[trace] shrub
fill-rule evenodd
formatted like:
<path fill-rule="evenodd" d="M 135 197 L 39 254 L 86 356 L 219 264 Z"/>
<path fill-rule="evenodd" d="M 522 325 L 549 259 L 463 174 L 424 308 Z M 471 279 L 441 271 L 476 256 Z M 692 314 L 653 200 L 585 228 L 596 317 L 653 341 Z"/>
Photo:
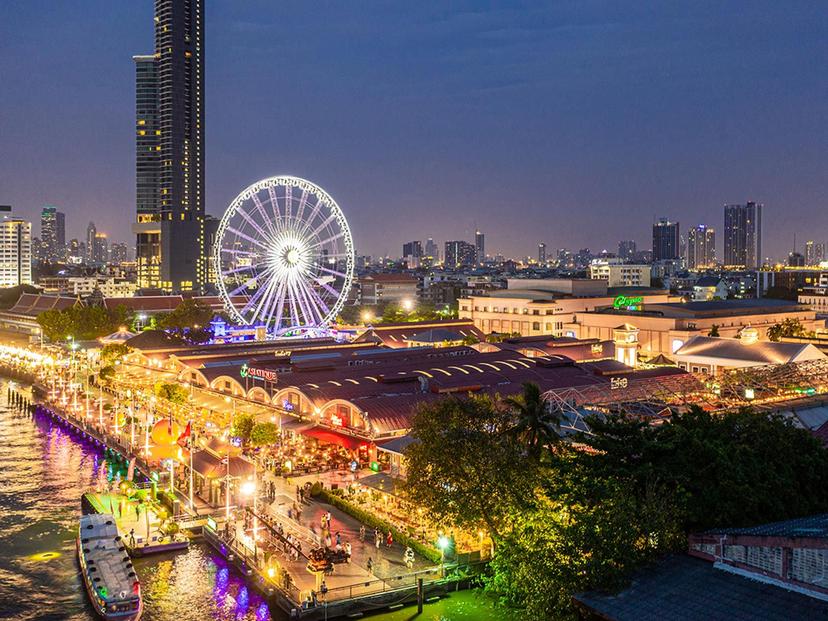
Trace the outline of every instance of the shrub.
<path fill-rule="evenodd" d="M 441 559 L 441 553 L 433 547 L 424 544 L 398 529 L 394 526 L 346 500 L 336 493 L 325 489 L 317 481 L 311 489 L 311 495 L 316 497 L 320 500 L 337 508 L 368 526 L 379 529 L 383 532 L 391 532 L 394 539 L 403 545 L 409 546 L 416 552 L 433 563 L 439 563 Z M 314 494 L 315 485 L 319 485 L 318 493 Z"/>

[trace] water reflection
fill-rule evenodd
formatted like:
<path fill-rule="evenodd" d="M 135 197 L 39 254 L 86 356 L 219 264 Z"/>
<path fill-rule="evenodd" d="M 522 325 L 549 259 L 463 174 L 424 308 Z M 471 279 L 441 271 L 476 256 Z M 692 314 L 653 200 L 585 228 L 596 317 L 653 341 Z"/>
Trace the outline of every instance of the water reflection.
<path fill-rule="evenodd" d="M 6 386 L 4 382 L 0 387 L 0 488 L 0 617 L 24 621 L 85 621 L 97 618 L 87 603 L 77 571 L 74 546 L 74 532 L 80 512 L 80 497 L 83 492 L 94 488 L 101 478 L 116 479 L 123 474 L 116 465 L 106 460 L 99 448 L 72 435 L 45 417 L 31 417 L 9 409 L 6 403 Z M 136 560 L 135 564 L 144 589 L 145 621 L 265 621 L 282 619 L 281 614 L 272 615 L 267 605 L 257 593 L 248 590 L 243 580 L 206 546 L 195 545 L 187 553 Z"/>

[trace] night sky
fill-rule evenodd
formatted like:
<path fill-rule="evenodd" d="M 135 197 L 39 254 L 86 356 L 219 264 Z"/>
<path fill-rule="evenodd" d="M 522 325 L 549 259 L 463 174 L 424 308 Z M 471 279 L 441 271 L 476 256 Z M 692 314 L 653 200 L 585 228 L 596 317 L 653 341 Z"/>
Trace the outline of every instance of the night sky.
<path fill-rule="evenodd" d="M 400 254 L 403 240 L 472 238 L 475 225 L 487 233 L 487 252 L 533 256 L 540 240 L 550 247 L 616 249 L 618 239 L 630 238 L 649 248 L 651 220 L 661 215 L 680 220 L 683 229 L 700 222 L 722 228 L 722 203 L 752 199 L 766 203 L 765 251 L 778 257 L 806 239 L 828 240 L 828 159 L 828 3 L 789 0 L 628 2 L 588 0 L 513 3 L 206 0 L 207 210 L 217 216 L 239 191 L 258 178 L 291 173 L 321 184 L 339 202 L 350 222 L 360 254 Z M 82 236 L 90 217 L 116 241 L 134 241 L 128 229 L 134 217 L 134 55 L 153 52 L 152 0 L 1 0 L 0 11 L 0 203 L 11 203 L 17 212 L 34 219 L 44 203 L 67 211 L 68 237 Z"/>

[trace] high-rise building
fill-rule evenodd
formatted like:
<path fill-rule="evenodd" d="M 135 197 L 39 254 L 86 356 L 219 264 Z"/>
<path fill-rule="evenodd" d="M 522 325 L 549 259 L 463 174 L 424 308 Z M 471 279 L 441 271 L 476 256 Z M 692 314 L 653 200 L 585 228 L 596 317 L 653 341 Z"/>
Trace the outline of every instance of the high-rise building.
<path fill-rule="evenodd" d="M 637 245 L 635 241 L 631 240 L 623 240 L 618 243 L 618 257 L 623 259 L 627 261 L 633 261 L 637 251 Z"/>
<path fill-rule="evenodd" d="M 715 247 L 715 228 L 704 225 L 698 225 L 689 229 L 687 236 L 687 268 L 692 270 L 695 269 L 704 269 L 712 267 L 716 264 Z"/>
<path fill-rule="evenodd" d="M 95 241 L 97 233 L 97 230 L 94 222 L 90 222 L 87 227 L 86 236 L 86 263 L 95 263 L 95 248 L 96 246 Z"/>
<path fill-rule="evenodd" d="M 658 261 L 678 259 L 680 256 L 680 243 L 679 222 L 671 222 L 665 218 L 661 218 L 658 222 L 653 225 L 653 261 Z"/>
<path fill-rule="evenodd" d="M 537 257 L 539 265 L 545 265 L 547 260 L 546 253 L 546 244 L 542 242 L 538 244 L 538 257 Z"/>
<path fill-rule="evenodd" d="M 485 235 L 480 231 L 476 229 L 475 236 L 475 254 L 476 252 L 475 261 L 478 265 L 484 262 L 486 257 L 485 252 Z"/>
<path fill-rule="evenodd" d="M 790 267 L 804 267 L 806 262 L 805 263 L 805 258 L 801 253 L 794 251 L 790 252 L 788 257 L 787 264 Z"/>
<path fill-rule="evenodd" d="M 740 267 L 750 269 L 761 267 L 762 263 L 762 217 L 763 205 L 748 201 L 745 205 L 734 204 L 724 205 L 724 265 L 730 267 Z"/>
<path fill-rule="evenodd" d="M 805 252 L 804 254 L 806 266 L 817 266 L 826 260 L 826 247 L 824 242 L 815 242 L 812 240 L 808 240 L 805 245 Z"/>
<path fill-rule="evenodd" d="M 53 206 L 43 206 L 41 213 L 41 228 L 40 245 L 41 243 L 40 255 L 41 259 L 55 262 L 64 260 L 65 256 L 65 214 L 59 211 Z"/>
<path fill-rule="evenodd" d="M 439 261 L 439 254 L 438 247 L 436 243 L 432 238 L 428 238 L 425 243 L 424 252 L 424 256 L 430 258 L 433 263 Z"/>
<path fill-rule="evenodd" d="M 12 216 L 10 206 L 0 206 L 2 217 L 0 221 L 0 287 L 12 287 L 24 284 L 32 284 L 32 227 L 31 223 Z"/>
<path fill-rule="evenodd" d="M 107 235 L 104 233 L 96 232 L 93 242 L 92 262 L 98 264 L 103 264 L 109 262 L 109 253 Z"/>
<path fill-rule="evenodd" d="M 128 246 L 124 243 L 112 243 L 110 246 L 110 261 L 114 264 L 120 264 L 128 261 Z"/>
<path fill-rule="evenodd" d="M 423 255 L 423 249 L 421 241 L 412 241 L 403 244 L 403 250 L 402 257 L 407 263 L 409 268 L 416 268 L 420 266 L 420 262 Z"/>
<path fill-rule="evenodd" d="M 204 167 L 205 156 L 204 81 L 204 0 L 155 0 L 155 54 L 151 56 L 136 56 L 136 222 L 135 227 L 139 287 L 156 287 L 168 290 L 204 290 L 213 271 L 210 266 L 209 240 L 214 234 L 215 225 L 205 216 Z"/>
<path fill-rule="evenodd" d="M 447 268 L 470 267 L 475 265 L 476 261 L 476 246 L 464 241 L 456 240 L 458 241 L 449 241 L 445 242 L 445 260 L 444 264 Z"/>

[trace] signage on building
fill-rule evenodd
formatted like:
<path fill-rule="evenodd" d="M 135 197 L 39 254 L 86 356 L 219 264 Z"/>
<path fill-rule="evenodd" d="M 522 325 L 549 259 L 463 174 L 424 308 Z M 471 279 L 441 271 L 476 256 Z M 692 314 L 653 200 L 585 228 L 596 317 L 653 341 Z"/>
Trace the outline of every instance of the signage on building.
<path fill-rule="evenodd" d="M 624 389 L 628 387 L 628 378 L 624 377 L 611 377 L 611 390 Z"/>
<path fill-rule="evenodd" d="M 241 377 L 245 379 L 249 378 L 254 379 L 260 379 L 273 382 L 277 381 L 278 376 L 277 372 L 272 370 L 254 367 L 251 367 L 246 363 L 241 366 L 239 373 Z"/>
<path fill-rule="evenodd" d="M 620 295 L 613 299 L 613 309 L 640 310 L 643 303 L 643 297 L 641 296 L 628 297 L 623 295 Z"/>

